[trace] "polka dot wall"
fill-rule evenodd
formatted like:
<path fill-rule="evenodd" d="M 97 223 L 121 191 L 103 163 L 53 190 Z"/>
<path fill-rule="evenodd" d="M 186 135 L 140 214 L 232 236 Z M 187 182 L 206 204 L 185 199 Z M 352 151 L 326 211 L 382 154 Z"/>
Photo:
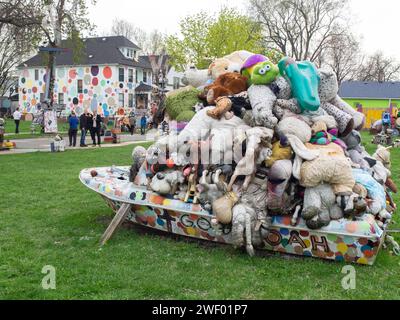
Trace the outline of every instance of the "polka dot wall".
<path fill-rule="evenodd" d="M 119 66 L 94 66 L 57 67 L 56 72 L 56 79 L 54 89 L 54 102 L 59 102 L 65 105 L 67 114 L 74 110 L 80 115 L 85 109 L 96 110 L 105 116 L 114 115 L 120 107 L 128 108 L 129 94 L 135 94 L 135 83 L 129 83 L 128 78 L 129 68 L 124 66 L 125 79 L 124 83 L 119 81 Z M 23 111 L 29 113 L 34 113 L 36 110 L 36 106 L 44 96 L 46 83 L 46 69 L 42 68 L 27 68 L 20 71 L 19 92 L 21 97 L 20 102 L 20 106 Z M 124 94 L 124 105 L 120 105 L 120 94 Z"/>

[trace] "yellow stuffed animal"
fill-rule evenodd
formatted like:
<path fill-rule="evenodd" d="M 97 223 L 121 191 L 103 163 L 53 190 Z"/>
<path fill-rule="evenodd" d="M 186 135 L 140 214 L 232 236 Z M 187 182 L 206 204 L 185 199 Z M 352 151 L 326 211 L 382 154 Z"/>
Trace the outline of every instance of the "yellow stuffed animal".
<path fill-rule="evenodd" d="M 281 139 L 273 144 L 272 152 L 272 156 L 268 159 L 265 162 L 265 166 L 269 168 L 273 166 L 276 161 L 283 160 L 289 160 L 292 158 L 293 152 L 291 147 L 289 143 L 286 138 L 287 137 L 282 137 Z"/>

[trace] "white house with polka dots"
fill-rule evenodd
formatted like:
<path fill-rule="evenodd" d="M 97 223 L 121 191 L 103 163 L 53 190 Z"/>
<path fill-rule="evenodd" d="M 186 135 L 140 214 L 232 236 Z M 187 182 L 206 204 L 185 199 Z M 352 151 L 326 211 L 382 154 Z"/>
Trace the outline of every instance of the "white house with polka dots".
<path fill-rule="evenodd" d="M 54 91 L 54 101 L 65 108 L 67 114 L 73 110 L 79 114 L 87 109 L 95 110 L 106 116 L 115 114 L 121 108 L 128 110 L 149 108 L 152 86 L 152 68 L 148 56 L 141 56 L 139 47 L 124 37 L 120 36 L 83 39 L 84 47 L 77 60 L 74 56 L 73 50 L 67 50 L 57 55 L 56 60 L 56 75 Z M 40 102 L 44 100 L 47 73 L 46 64 L 46 53 L 41 52 L 19 66 L 19 106 L 24 113 L 35 113 Z M 65 40 L 62 46 L 68 48 Z"/>

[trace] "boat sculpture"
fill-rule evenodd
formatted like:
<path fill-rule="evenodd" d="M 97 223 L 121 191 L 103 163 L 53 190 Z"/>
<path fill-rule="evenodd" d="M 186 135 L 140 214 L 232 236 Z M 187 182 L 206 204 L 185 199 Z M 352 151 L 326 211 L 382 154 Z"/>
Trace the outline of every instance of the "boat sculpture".
<path fill-rule="evenodd" d="M 187 203 L 162 196 L 148 190 L 144 187 L 138 187 L 129 181 L 129 167 L 105 167 L 85 169 L 80 174 L 80 180 L 87 187 L 101 196 L 109 207 L 116 213 L 121 208 L 122 204 L 129 204 L 131 208 L 126 219 L 132 223 L 165 232 L 188 237 L 225 244 L 232 244 L 231 226 L 227 225 L 220 229 L 214 229 L 212 220 L 214 217 L 210 212 L 206 211 L 198 204 Z M 294 228 L 291 224 L 292 216 L 278 216 L 273 218 L 272 226 L 267 230 L 261 230 L 265 250 L 274 251 L 279 253 L 321 258 L 341 262 L 354 262 L 360 264 L 373 265 L 384 242 L 385 232 L 377 225 L 373 216 L 366 216 L 365 220 L 355 222 L 351 221 L 331 222 L 329 226 L 318 230 L 310 230 L 302 220 Z M 92 176 L 93 171 L 97 172 L 96 177 Z"/>
<path fill-rule="evenodd" d="M 319 258 L 340 262 L 373 265 L 385 241 L 387 231 L 396 208 L 389 191 L 398 192 L 390 176 L 390 149 L 380 147 L 372 157 L 362 147 L 360 135 L 355 126 L 365 118 L 337 97 L 337 82 L 331 73 L 318 70 L 313 65 L 309 67 L 312 72 L 310 81 L 306 81 L 308 73 L 303 71 L 298 82 L 294 72 L 291 81 L 277 74 L 275 66 L 268 64 L 262 68 L 242 68 L 243 73 L 249 76 L 255 72 L 247 92 L 231 95 L 239 87 L 249 84 L 247 78 L 226 74 L 215 80 L 215 85 L 205 87 L 204 97 L 212 96 L 217 105 L 200 108 L 182 131 L 161 137 L 148 150 L 136 146 L 133 153 L 133 166 L 89 168 L 81 171 L 80 180 L 86 187 L 100 195 L 116 215 L 100 242 L 104 244 L 124 219 L 139 225 L 168 233 L 245 248 L 251 256 L 258 250 L 266 250 L 280 253 Z M 316 93 L 319 80 L 319 97 L 314 97 L 322 107 L 309 108 L 306 113 L 294 97 L 303 95 L 306 101 L 310 92 Z M 286 65 L 287 57 L 280 65 L 294 68 L 297 64 Z M 299 82 L 293 94 L 291 84 Z M 233 82 L 221 81 L 232 78 Z M 226 160 L 233 155 L 231 162 Z"/>

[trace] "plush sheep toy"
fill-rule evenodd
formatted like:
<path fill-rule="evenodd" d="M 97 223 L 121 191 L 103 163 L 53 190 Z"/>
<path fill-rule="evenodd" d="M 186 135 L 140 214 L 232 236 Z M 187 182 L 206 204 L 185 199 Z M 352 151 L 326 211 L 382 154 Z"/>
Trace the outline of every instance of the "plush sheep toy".
<path fill-rule="evenodd" d="M 314 187 L 324 182 L 332 184 L 334 189 L 335 194 L 351 194 L 355 183 L 352 175 L 350 162 L 347 159 L 342 148 L 338 145 L 334 143 L 324 146 L 313 145 L 307 142 L 311 140 L 312 134 L 312 130 L 308 124 L 298 116 L 293 115 L 285 118 L 279 123 L 277 132 L 281 136 L 286 136 L 288 139 L 292 148 L 296 155 L 293 170 L 293 176 L 298 180 L 302 186 L 307 188 Z"/>
<path fill-rule="evenodd" d="M 275 214 L 286 213 L 286 208 L 288 204 L 289 196 L 286 192 L 291 176 L 292 178 L 293 165 L 291 160 L 279 160 L 274 162 L 269 171 L 268 190 L 267 194 L 268 198 L 267 204 L 270 211 Z"/>
<path fill-rule="evenodd" d="M 134 182 L 137 175 L 141 167 L 145 161 L 146 159 L 147 150 L 143 147 L 139 146 L 133 149 L 132 156 L 133 163 L 130 170 L 130 182 Z"/>
<path fill-rule="evenodd" d="M 384 187 L 367 172 L 360 169 L 353 169 L 353 175 L 356 183 L 361 185 L 367 189 L 368 196 L 371 200 L 369 204 L 369 212 L 379 218 L 386 219 L 390 219 L 391 215 L 387 212 L 386 195 Z M 381 226 L 383 224 L 379 223 Z"/>
<path fill-rule="evenodd" d="M 357 131 L 353 130 L 349 135 L 343 138 L 344 143 L 347 145 L 347 154 L 355 165 L 359 166 L 362 170 L 367 170 L 371 169 L 369 163 L 364 159 L 370 157 L 370 155 L 366 152 L 365 148 L 361 145 L 362 139 L 360 133 Z"/>
<path fill-rule="evenodd" d="M 195 88 L 200 88 L 205 86 L 211 83 L 212 81 L 209 75 L 209 70 L 206 69 L 202 70 L 197 69 L 195 66 L 190 66 L 184 73 L 184 75 L 181 81 L 186 86 L 191 86 Z"/>
<path fill-rule="evenodd" d="M 170 172 L 158 173 L 152 178 L 152 180 L 150 184 L 150 188 L 155 192 L 162 195 L 173 195 L 177 192 L 178 185 L 184 183 L 185 179 L 181 171 L 176 171 L 168 171 Z"/>
<path fill-rule="evenodd" d="M 321 228 L 329 225 L 331 220 L 337 220 L 342 219 L 344 215 L 342 210 L 339 206 L 336 201 L 336 196 L 332 188 L 329 184 L 322 184 L 315 187 L 306 189 L 304 197 L 304 205 L 302 213 L 302 218 L 306 221 L 306 225 L 312 230 Z"/>
<path fill-rule="evenodd" d="M 261 226 L 268 227 L 267 216 L 267 203 L 268 199 L 267 194 L 267 188 L 268 176 L 265 169 L 261 169 L 256 172 L 255 177 L 249 186 L 248 189 L 241 194 L 240 202 L 232 209 L 233 216 L 232 221 L 232 241 L 235 247 L 240 247 L 246 244 L 246 250 L 250 256 L 254 256 L 254 249 L 253 245 L 258 246 L 262 245 L 261 232 Z"/>
<path fill-rule="evenodd" d="M 319 156 L 315 159 L 311 161 L 304 161 L 301 167 L 300 184 L 305 187 L 315 187 L 324 182 L 331 184 L 334 190 L 335 194 L 351 194 L 355 183 L 352 173 L 351 165 L 344 153 L 344 150 L 338 145 L 334 143 L 324 146 L 314 145 L 307 142 L 306 147 L 307 149 L 319 152 Z"/>

